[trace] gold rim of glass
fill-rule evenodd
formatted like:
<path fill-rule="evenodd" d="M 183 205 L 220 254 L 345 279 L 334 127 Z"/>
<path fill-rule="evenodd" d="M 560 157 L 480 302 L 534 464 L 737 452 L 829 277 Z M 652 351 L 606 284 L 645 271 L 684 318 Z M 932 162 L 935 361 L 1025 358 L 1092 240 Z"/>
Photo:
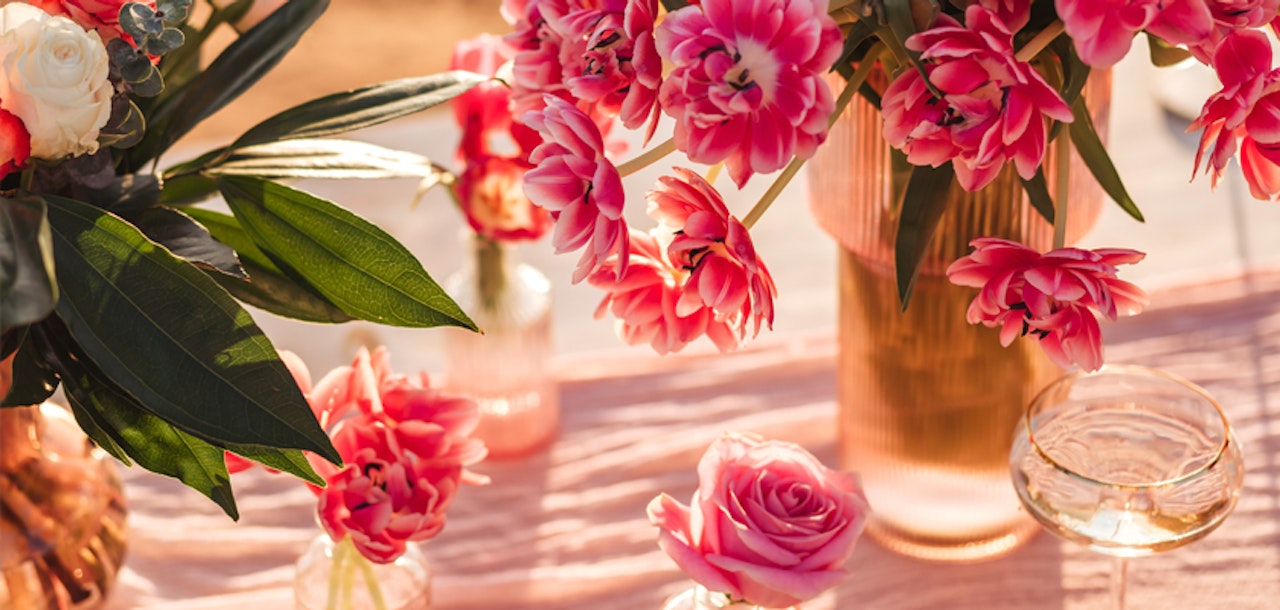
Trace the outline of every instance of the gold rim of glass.
<path fill-rule="evenodd" d="M 1022 417 L 1023 425 L 1030 445 L 1045 461 L 1056 469 L 1070 476 L 1089 483 L 1118 489 L 1147 489 L 1178 484 L 1199 477 L 1219 463 L 1231 445 L 1232 431 L 1228 418 L 1218 401 L 1200 386 L 1182 377 L 1163 370 L 1137 365 L 1118 365 L 1106 364 L 1095 372 L 1079 371 L 1064 376 L 1047 385 L 1029 404 Z M 1083 377 L 1090 377 L 1116 373 L 1137 374 L 1164 379 L 1178 384 L 1203 398 L 1216 412 L 1222 424 L 1222 440 L 1212 458 L 1196 469 L 1173 478 L 1139 484 L 1110 482 L 1085 475 L 1062 465 L 1041 447 L 1032 428 L 1032 413 L 1048 393 L 1061 385 Z"/>

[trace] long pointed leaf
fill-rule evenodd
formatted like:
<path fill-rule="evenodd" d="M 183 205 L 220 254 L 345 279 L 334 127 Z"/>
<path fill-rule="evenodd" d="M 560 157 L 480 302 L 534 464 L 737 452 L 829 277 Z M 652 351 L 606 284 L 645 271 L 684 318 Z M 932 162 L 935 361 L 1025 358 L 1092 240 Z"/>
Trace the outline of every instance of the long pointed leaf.
<path fill-rule="evenodd" d="M 156 157 L 203 120 L 236 98 L 272 69 L 296 43 L 300 37 L 328 7 L 328 0 L 290 0 L 252 29 L 236 39 L 203 71 L 192 79 L 179 94 L 167 98 L 150 113 L 148 131 L 142 142 L 128 151 L 129 167 L 136 168 Z"/>
<path fill-rule="evenodd" d="M 1068 129 L 1073 144 L 1092 174 L 1110 197 L 1127 213 L 1139 222 L 1144 222 L 1144 217 L 1128 193 L 1105 147 L 1102 143 L 1093 125 L 1089 111 L 1082 95 L 1072 104 L 1073 120 Z"/>
<path fill-rule="evenodd" d="M 52 252 L 50 231 L 43 202 L 36 199 L 0 199 L 0 332 L 39 321 L 51 312 L 59 296 L 54 279 L 54 258 Z"/>
<path fill-rule="evenodd" d="M 115 386 L 103 373 L 86 360 L 64 329 L 55 324 L 46 324 L 40 333 L 49 348 L 61 354 L 54 361 L 64 379 L 64 386 L 69 403 L 83 428 L 96 430 L 92 436 L 101 447 L 108 448 L 101 437 L 105 436 L 110 444 L 149 471 L 175 478 L 214 501 L 234 520 L 238 517 L 223 450 L 178 429 L 143 408 L 134 398 Z"/>
<path fill-rule="evenodd" d="M 903 311 L 907 308 L 927 248 L 932 239 L 948 201 L 948 192 L 953 182 L 954 170 L 949 162 L 935 168 L 920 165 L 913 170 L 904 195 L 895 243 L 895 265 L 898 291 Z"/>
<path fill-rule="evenodd" d="M 475 330 L 476 326 L 428 274 L 404 246 L 373 224 L 331 202 L 277 183 L 249 177 L 225 176 L 218 179 L 219 187 L 237 219 L 256 244 L 286 272 L 296 275 L 345 312 L 359 318 L 383 324 L 408 327 L 455 325 Z"/>
<path fill-rule="evenodd" d="M 12 362 L 12 383 L 7 395 L 1 397 L 0 407 L 24 406 L 42 403 L 55 392 L 59 384 L 59 376 L 48 367 L 45 360 L 41 358 L 29 332 L 19 346 Z"/>
<path fill-rule="evenodd" d="M 413 177 L 421 179 L 430 178 L 438 179 L 447 172 L 423 156 L 356 141 L 337 139 L 298 139 L 253 146 L 238 150 L 227 158 L 210 164 L 204 171 L 210 176 L 229 175 L 253 176 L 264 178 L 376 179 Z"/>
<path fill-rule="evenodd" d="M 148 410 L 189 433 L 216 441 L 311 450 L 337 463 L 339 457 L 273 347 L 245 310 L 203 273 L 146 239 L 137 229 L 111 214 L 76 201 L 46 196 L 62 295 L 56 311 L 87 357 L 113 381 Z"/>
<path fill-rule="evenodd" d="M 1022 184 L 1032 206 L 1049 224 L 1053 224 L 1055 215 L 1055 205 L 1047 187 L 1047 182 L 1041 166 L 1032 179 L 1022 179 Z"/>
<path fill-rule="evenodd" d="M 441 104 L 490 79 L 482 75 L 465 71 L 451 71 L 432 75 L 394 80 L 319 98 L 284 111 L 254 126 L 234 142 L 230 148 L 234 149 L 286 139 L 317 138 L 369 127 Z"/>

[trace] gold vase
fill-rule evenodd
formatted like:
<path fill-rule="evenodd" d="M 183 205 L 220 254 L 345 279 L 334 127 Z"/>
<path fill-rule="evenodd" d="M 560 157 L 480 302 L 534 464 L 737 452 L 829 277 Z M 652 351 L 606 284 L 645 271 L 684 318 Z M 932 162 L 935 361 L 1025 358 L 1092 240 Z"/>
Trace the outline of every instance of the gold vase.
<path fill-rule="evenodd" d="M 102 606 L 115 580 L 126 549 L 125 507 L 120 480 L 113 460 L 90 442 L 67 410 L 49 403 L 40 406 L 0 408 L 0 608 L 19 610 L 86 610 Z"/>
<path fill-rule="evenodd" d="M 859 97 L 840 118 L 809 167 L 810 204 L 818 223 L 840 243 L 838 394 L 840 459 L 843 468 L 860 472 L 873 513 L 866 532 L 887 548 L 913 557 L 941 561 L 966 561 L 992 557 L 1011 550 L 1039 530 L 1023 511 L 1009 481 L 1007 458 L 1014 426 L 1028 401 L 1061 372 L 1028 337 L 1001 348 L 997 330 L 968 324 L 964 316 L 975 289 L 953 286 L 944 275 L 948 264 L 969 252 L 969 240 L 981 236 L 1004 237 L 1044 251 L 1051 247 L 1052 227 L 1032 209 L 1011 165 L 983 190 L 969 194 L 953 184 L 941 223 L 929 248 L 906 313 L 900 309 L 894 276 L 893 249 L 905 164 L 894 161 L 882 134 L 882 115 Z M 1077 239 L 1097 220 L 1103 193 L 1074 152 L 1069 177 L 1068 241 Z M 1110 73 L 1098 72 L 1084 91 L 1100 132 L 1105 129 L 1110 96 Z M 1052 149 L 1044 164 L 1050 192 L 1055 192 L 1058 178 Z"/>

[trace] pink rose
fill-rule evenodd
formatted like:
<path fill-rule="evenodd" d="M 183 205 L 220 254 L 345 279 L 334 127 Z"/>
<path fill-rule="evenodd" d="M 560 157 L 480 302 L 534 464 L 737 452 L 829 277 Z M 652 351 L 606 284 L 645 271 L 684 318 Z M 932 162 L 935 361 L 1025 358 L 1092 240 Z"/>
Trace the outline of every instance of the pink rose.
<path fill-rule="evenodd" d="M 727 434 L 712 444 L 698 465 L 700 484 L 689 507 L 662 493 L 648 505 L 649 521 L 660 528 L 659 546 L 695 581 L 713 591 L 726 593 L 732 598 L 765 607 L 785 607 L 803 602 L 838 584 L 848 573 L 842 566 L 852 552 L 870 510 L 856 477 L 825 468 L 816 458 L 797 445 L 738 434 Z"/>

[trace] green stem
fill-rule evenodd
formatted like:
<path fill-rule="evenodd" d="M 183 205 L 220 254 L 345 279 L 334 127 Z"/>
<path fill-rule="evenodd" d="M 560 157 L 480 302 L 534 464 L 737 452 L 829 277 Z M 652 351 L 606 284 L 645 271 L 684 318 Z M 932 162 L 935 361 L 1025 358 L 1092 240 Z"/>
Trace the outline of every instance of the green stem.
<path fill-rule="evenodd" d="M 497 309 L 501 295 L 505 290 L 507 282 L 506 271 L 506 246 L 500 242 L 490 239 L 479 234 L 474 234 L 475 272 L 476 288 L 480 305 L 485 311 L 493 311 Z"/>
<path fill-rule="evenodd" d="M 326 608 L 329 610 L 337 610 L 340 590 L 341 586 L 341 575 L 347 561 L 347 557 L 349 550 L 353 548 L 345 539 L 336 544 L 333 551 L 333 556 L 330 568 L 330 573 Z"/>
<path fill-rule="evenodd" d="M 877 58 L 886 49 L 882 43 L 876 43 L 867 53 L 864 59 L 848 80 L 840 95 L 835 102 L 835 106 L 828 120 L 829 129 L 843 112 L 877 63 Z M 750 229 L 768 209 L 798 172 L 806 160 L 794 157 L 742 220 L 744 227 Z"/>
<path fill-rule="evenodd" d="M 1025 62 L 1029 61 L 1037 55 L 1064 31 L 1064 24 L 1061 20 L 1056 20 L 1041 31 L 1030 41 L 1015 53 L 1015 57 L 1018 61 Z"/>
<path fill-rule="evenodd" d="M 387 605 L 382 592 L 380 584 L 369 561 L 363 557 L 358 557 L 356 562 L 360 569 L 372 604 L 375 610 L 387 610 Z"/>
<path fill-rule="evenodd" d="M 1068 210 L 1071 148 L 1071 142 L 1064 129 L 1059 132 L 1057 139 L 1056 164 L 1057 170 L 1056 183 L 1053 245 L 1053 249 L 1059 249 L 1065 246 Z"/>
<path fill-rule="evenodd" d="M 669 139 L 664 142 L 642 153 L 634 158 L 616 166 L 617 170 L 621 177 L 625 177 L 638 171 L 650 165 L 676 150 L 675 146 L 674 139 Z"/>

